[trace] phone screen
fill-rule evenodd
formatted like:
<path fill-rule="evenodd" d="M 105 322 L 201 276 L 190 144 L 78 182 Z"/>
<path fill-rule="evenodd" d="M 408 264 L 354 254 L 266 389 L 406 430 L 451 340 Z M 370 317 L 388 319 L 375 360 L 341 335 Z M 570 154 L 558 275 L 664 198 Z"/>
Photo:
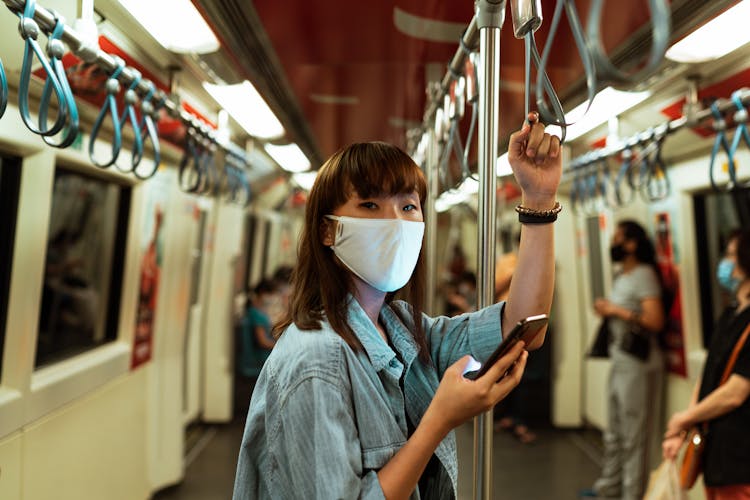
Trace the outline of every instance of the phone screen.
<path fill-rule="evenodd" d="M 532 316 L 520 320 L 503 340 L 498 347 L 478 370 L 468 371 L 463 376 L 473 380 L 480 377 L 499 359 L 504 355 L 520 340 L 524 341 L 527 346 L 548 322 L 548 317 L 545 313 L 540 315 Z"/>

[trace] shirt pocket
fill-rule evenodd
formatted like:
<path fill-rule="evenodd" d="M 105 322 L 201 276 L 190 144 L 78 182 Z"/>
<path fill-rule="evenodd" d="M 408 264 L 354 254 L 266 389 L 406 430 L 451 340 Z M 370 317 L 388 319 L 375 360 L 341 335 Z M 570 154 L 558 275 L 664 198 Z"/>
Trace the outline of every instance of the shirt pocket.
<path fill-rule="evenodd" d="M 362 465 L 364 470 L 380 470 L 404 445 L 406 441 L 401 441 L 379 446 L 366 447 L 363 443 L 361 448 L 362 458 Z"/>

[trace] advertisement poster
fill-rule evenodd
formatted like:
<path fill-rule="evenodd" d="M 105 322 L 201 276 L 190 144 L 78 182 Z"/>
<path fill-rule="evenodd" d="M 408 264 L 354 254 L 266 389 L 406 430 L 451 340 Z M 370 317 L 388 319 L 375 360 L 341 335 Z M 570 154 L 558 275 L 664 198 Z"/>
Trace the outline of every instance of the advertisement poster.
<path fill-rule="evenodd" d="M 664 345 L 666 361 L 667 372 L 686 377 L 687 372 L 681 309 L 681 299 L 679 285 L 679 269 L 676 256 L 677 252 L 674 243 L 670 214 L 666 212 L 659 212 L 654 214 L 655 237 L 657 262 L 662 278 L 668 310 L 667 319 L 667 326 L 662 340 Z"/>
<path fill-rule="evenodd" d="M 169 191 L 168 184 L 170 176 L 164 171 L 160 171 L 144 186 L 145 192 L 145 206 L 141 237 L 141 248 L 139 294 L 136 316 L 135 334 L 130 369 L 134 369 L 150 360 L 152 356 L 154 329 L 161 269 L 163 264 L 163 241 L 164 211 L 168 201 L 167 195 Z"/>

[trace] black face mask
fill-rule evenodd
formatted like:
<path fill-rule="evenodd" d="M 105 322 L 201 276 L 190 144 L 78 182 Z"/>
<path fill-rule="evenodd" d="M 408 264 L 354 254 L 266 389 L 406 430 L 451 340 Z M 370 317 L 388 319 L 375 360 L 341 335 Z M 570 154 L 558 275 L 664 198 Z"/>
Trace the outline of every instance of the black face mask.
<path fill-rule="evenodd" d="M 614 262 L 620 262 L 624 260 L 627 254 L 623 244 L 619 244 L 611 246 L 610 251 L 611 260 Z"/>

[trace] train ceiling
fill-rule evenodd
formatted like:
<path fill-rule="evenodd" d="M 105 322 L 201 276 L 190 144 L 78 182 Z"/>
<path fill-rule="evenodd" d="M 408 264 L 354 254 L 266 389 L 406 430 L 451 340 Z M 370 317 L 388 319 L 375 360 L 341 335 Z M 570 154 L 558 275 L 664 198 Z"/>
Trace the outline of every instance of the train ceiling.
<path fill-rule="evenodd" d="M 250 79 L 268 99 L 286 127 L 288 140 L 297 142 L 312 159 L 314 165 L 343 145 L 357 141 L 384 140 L 406 147 L 406 131 L 421 124 L 426 106 L 426 84 L 428 80 L 441 80 L 458 46 L 459 38 L 473 16 L 472 1 L 379 0 L 375 2 L 272 0 L 222 0 L 192 0 L 219 35 L 226 56 L 238 70 L 241 77 Z M 647 51 L 649 44 L 649 13 L 647 0 L 607 1 L 602 26 L 604 44 L 615 62 L 630 60 Z M 500 141 L 504 140 L 523 120 L 523 41 L 513 38 L 509 8 L 501 38 L 501 108 Z M 585 92 L 582 67 L 567 22 L 564 18 L 555 40 L 548 72 L 566 108 L 582 100 Z M 673 39 L 678 39 L 697 25 L 736 2 L 701 0 L 673 0 L 671 4 L 673 23 Z M 537 34 L 537 43 L 543 46 L 555 0 L 541 0 L 545 21 Z M 590 0 L 576 1 L 582 21 L 586 21 Z"/>

